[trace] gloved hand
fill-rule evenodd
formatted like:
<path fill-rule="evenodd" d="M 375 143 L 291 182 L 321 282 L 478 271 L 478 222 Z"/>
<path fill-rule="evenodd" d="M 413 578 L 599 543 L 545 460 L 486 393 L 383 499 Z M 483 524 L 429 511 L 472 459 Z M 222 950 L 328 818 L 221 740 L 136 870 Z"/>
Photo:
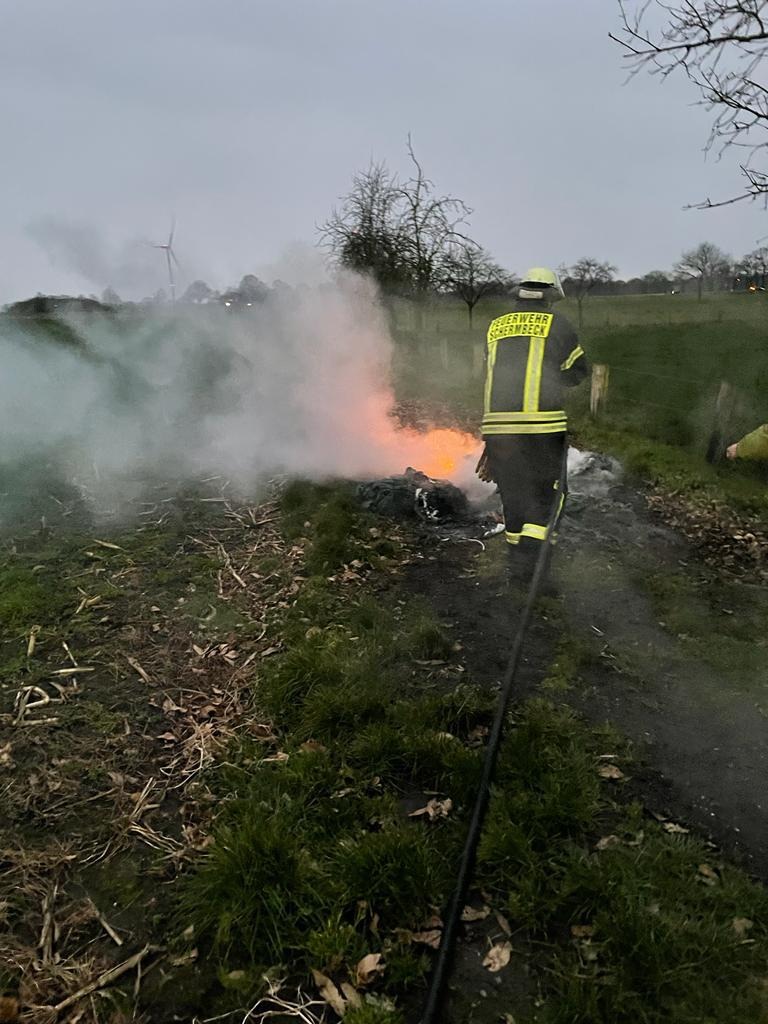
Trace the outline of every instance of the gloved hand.
<path fill-rule="evenodd" d="M 495 482 L 492 473 L 488 456 L 487 448 L 484 448 L 483 452 L 477 465 L 475 471 L 480 480 L 487 483 L 491 483 Z"/>

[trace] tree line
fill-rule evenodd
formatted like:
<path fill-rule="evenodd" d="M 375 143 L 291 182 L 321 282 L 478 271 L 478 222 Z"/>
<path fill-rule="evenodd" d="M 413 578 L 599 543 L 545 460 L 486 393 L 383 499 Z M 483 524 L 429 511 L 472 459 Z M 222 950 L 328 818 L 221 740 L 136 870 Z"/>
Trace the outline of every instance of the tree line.
<path fill-rule="evenodd" d="M 470 207 L 461 199 L 440 193 L 425 173 L 408 139 L 408 154 L 412 167 L 411 174 L 402 180 L 381 161 L 354 175 L 351 186 L 320 229 L 321 242 L 336 265 L 372 276 L 384 294 L 418 300 L 437 295 L 453 295 L 465 303 L 471 324 L 474 307 L 486 296 L 511 293 L 519 278 L 503 268 L 469 233 Z M 703 242 L 683 254 L 670 271 L 656 270 L 628 280 L 616 279 L 617 269 L 611 262 L 587 255 L 558 268 L 566 294 L 576 299 L 580 317 L 585 299 L 591 294 L 604 295 L 667 293 L 695 290 L 700 299 L 705 291 L 764 286 L 768 259 L 768 247 L 755 250 L 735 261 L 712 242 Z"/>

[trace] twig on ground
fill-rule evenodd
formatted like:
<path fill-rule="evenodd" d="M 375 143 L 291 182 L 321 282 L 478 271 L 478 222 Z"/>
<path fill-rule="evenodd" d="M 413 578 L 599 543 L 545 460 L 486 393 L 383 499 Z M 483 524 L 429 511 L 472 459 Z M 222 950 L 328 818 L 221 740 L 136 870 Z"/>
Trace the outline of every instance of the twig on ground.
<path fill-rule="evenodd" d="M 107 934 L 118 946 L 123 947 L 124 941 L 111 926 L 92 901 L 89 901 L 96 919 Z"/>
<path fill-rule="evenodd" d="M 104 972 L 95 979 L 50 1009 L 57 1014 L 74 1005 L 82 999 L 105 988 L 139 965 L 147 956 L 161 951 L 161 947 L 154 947 L 148 944 L 140 951 L 121 963 Z"/>
<path fill-rule="evenodd" d="M 41 962 L 45 967 L 54 962 L 54 952 L 53 948 L 56 929 L 54 919 L 54 908 L 56 897 L 58 893 L 58 886 L 55 882 L 52 887 L 45 893 L 42 903 L 42 915 L 43 921 L 38 946 L 41 956 Z"/>
<path fill-rule="evenodd" d="M 136 659 L 131 656 L 126 656 L 126 659 L 131 667 L 135 670 L 145 683 L 150 684 L 151 680 L 148 674 Z"/>

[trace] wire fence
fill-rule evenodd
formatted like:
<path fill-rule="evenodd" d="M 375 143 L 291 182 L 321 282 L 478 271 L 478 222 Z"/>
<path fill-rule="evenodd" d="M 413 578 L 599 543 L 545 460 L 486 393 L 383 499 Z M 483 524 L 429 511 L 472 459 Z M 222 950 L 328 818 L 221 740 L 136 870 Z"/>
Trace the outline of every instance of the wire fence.
<path fill-rule="evenodd" d="M 751 426 L 750 417 L 754 417 L 754 401 L 724 378 L 713 375 L 708 377 L 641 369 L 620 363 L 600 363 L 593 366 L 589 408 L 593 419 L 615 426 L 628 428 L 648 438 L 699 451 L 711 462 L 720 459 L 728 443 Z"/>

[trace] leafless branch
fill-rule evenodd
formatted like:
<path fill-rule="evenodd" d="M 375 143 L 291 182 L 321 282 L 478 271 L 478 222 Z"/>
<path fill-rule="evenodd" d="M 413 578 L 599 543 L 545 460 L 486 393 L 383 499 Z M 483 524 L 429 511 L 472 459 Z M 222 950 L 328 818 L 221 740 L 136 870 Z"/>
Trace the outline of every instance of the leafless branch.
<path fill-rule="evenodd" d="M 705 150 L 717 149 L 719 154 L 733 145 L 750 150 L 750 158 L 740 165 L 747 184 L 743 192 L 729 199 L 715 202 L 708 200 L 692 205 L 698 208 L 709 208 L 766 196 L 768 192 L 768 174 L 754 169 L 753 162 L 768 145 L 768 140 L 759 136 L 768 129 L 768 87 L 760 78 L 768 48 L 768 0 L 677 0 L 673 3 L 657 0 L 633 4 L 631 0 L 619 0 L 621 29 L 610 37 L 621 46 L 631 75 L 645 69 L 664 78 L 677 71 L 684 73 L 700 93 L 701 103 L 714 113 L 714 122 Z M 648 25 L 660 13 L 666 24 L 658 30 Z"/>

